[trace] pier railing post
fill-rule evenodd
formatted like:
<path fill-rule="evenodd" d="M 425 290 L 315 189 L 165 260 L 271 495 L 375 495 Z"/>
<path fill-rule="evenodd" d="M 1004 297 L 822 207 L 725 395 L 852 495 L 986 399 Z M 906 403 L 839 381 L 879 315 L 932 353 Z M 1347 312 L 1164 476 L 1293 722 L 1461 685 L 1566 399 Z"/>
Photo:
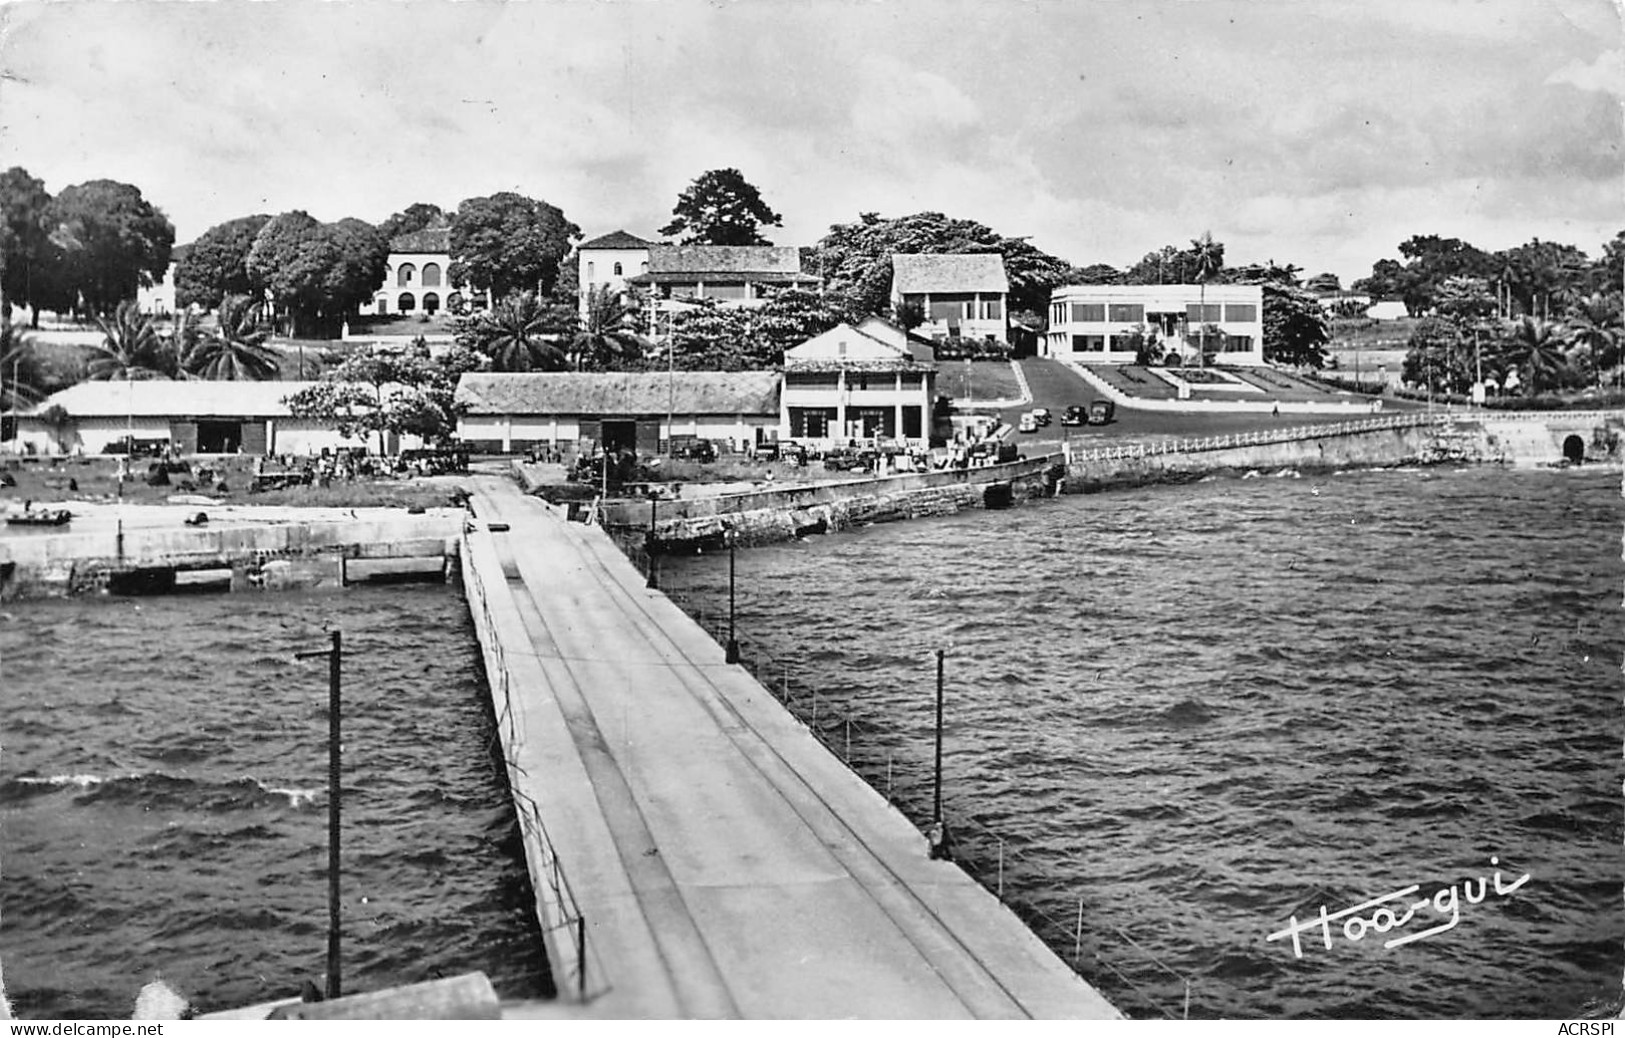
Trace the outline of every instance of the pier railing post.
<path fill-rule="evenodd" d="M 646 558 L 648 569 L 646 587 L 650 589 L 658 589 L 659 585 L 655 564 L 656 548 L 657 498 L 651 489 L 650 494 L 650 503 L 651 507 L 650 522 L 646 546 Z"/>
<path fill-rule="evenodd" d="M 586 998 L 586 940 L 584 915 L 578 913 L 576 921 L 577 966 L 578 974 L 578 998 L 584 1002 Z"/>
<path fill-rule="evenodd" d="M 340 949 L 341 939 L 340 875 L 341 752 L 341 633 L 335 629 L 331 634 L 331 649 L 325 650 L 295 653 L 296 660 L 327 656 L 329 663 L 329 694 L 328 885 L 329 919 L 325 995 L 329 1000 L 341 997 Z"/>
<path fill-rule="evenodd" d="M 730 527 L 728 531 L 729 561 L 729 613 L 728 636 L 725 658 L 726 663 L 736 665 L 739 661 L 739 647 L 736 637 L 735 620 L 736 598 L 736 532 Z"/>

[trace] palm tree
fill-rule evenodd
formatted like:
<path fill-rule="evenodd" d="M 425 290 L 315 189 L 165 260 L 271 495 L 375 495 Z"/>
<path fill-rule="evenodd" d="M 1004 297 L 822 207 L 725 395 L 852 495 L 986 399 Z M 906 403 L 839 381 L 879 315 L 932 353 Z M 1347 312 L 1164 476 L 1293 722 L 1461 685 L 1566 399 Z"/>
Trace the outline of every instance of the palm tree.
<path fill-rule="evenodd" d="M 33 338 L 16 325 L 4 321 L 0 326 L 0 411 L 14 411 L 33 406 L 44 398 L 45 372 L 39 353 L 35 350 Z"/>
<path fill-rule="evenodd" d="M 1573 348 L 1589 350 L 1591 366 L 1601 386 L 1603 367 L 1617 364 L 1621 335 L 1621 315 L 1614 310 L 1606 296 L 1594 294 L 1579 301 L 1570 314 L 1568 341 Z"/>
<path fill-rule="evenodd" d="M 205 380 L 242 380 L 263 381 L 274 380 L 280 371 L 279 354 L 267 344 L 271 331 L 261 321 L 261 307 L 246 296 L 228 296 L 219 308 L 219 325 L 215 335 L 198 341 L 186 357 L 186 370 Z"/>
<path fill-rule="evenodd" d="M 179 370 L 178 358 L 174 352 L 173 344 L 165 342 L 153 326 L 150 316 L 140 312 L 135 302 L 127 301 L 119 305 L 112 316 L 96 315 L 95 323 L 104 336 L 103 342 L 91 348 L 87 366 L 89 377 L 95 380 L 133 380 L 174 378 Z"/>
<path fill-rule="evenodd" d="M 1223 269 L 1224 261 L 1224 245 L 1213 240 L 1210 231 L 1204 231 L 1200 239 L 1192 239 L 1192 256 L 1195 266 L 1195 275 L 1200 286 L 1199 303 L 1203 325 L 1202 340 L 1199 345 L 1198 357 L 1199 367 L 1205 366 L 1207 315 L 1205 309 L 1205 287 L 1208 281 Z"/>
<path fill-rule="evenodd" d="M 641 356 L 645 344 L 633 328 L 634 310 L 620 293 L 612 290 L 606 284 L 589 288 L 585 318 L 571 340 L 578 371 L 584 366 L 591 370 L 611 370 Z"/>
<path fill-rule="evenodd" d="M 514 292 L 505 297 L 490 310 L 474 319 L 469 329 L 470 346 L 491 358 L 493 372 L 559 371 L 568 367 L 565 352 L 557 343 L 556 336 L 563 321 L 556 309 L 541 304 L 533 292 Z"/>
<path fill-rule="evenodd" d="M 1506 346 L 1508 360 L 1527 371 L 1530 394 L 1537 393 L 1554 379 L 1566 363 L 1561 347 L 1562 340 L 1558 326 L 1526 314 L 1513 324 Z"/>

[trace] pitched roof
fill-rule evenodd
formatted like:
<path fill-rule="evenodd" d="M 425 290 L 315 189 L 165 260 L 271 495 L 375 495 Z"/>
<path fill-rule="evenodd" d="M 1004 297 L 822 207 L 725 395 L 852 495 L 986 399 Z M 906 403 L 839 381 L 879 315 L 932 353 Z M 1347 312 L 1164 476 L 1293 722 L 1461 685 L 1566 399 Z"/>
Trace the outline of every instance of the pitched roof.
<path fill-rule="evenodd" d="M 804 284 L 818 282 L 816 277 L 798 272 L 781 271 L 697 270 L 651 272 L 634 275 L 626 280 L 635 284 L 687 284 L 701 282 L 709 284 L 730 283 Z"/>
<path fill-rule="evenodd" d="M 426 228 L 395 237 L 390 244 L 390 252 L 395 253 L 449 253 L 450 249 L 449 239 L 450 231 L 449 225 Z"/>
<path fill-rule="evenodd" d="M 786 351 L 784 359 L 786 372 L 873 371 L 911 371 L 934 370 L 936 366 L 930 350 L 910 344 L 898 345 L 843 322 Z"/>
<path fill-rule="evenodd" d="M 637 237 L 623 230 L 617 230 L 582 243 L 576 248 L 581 249 L 640 249 L 649 247 L 655 243 Z"/>
<path fill-rule="evenodd" d="M 282 400 L 315 383 L 291 381 L 174 381 L 172 380 L 86 381 L 53 394 L 29 412 L 34 415 L 54 404 L 62 406 L 73 418 L 118 417 L 287 417 L 292 413 Z"/>
<path fill-rule="evenodd" d="M 650 245 L 649 270 L 652 274 L 671 273 L 718 273 L 722 272 L 800 274 L 800 255 L 797 247 L 676 245 Z"/>
<path fill-rule="evenodd" d="M 663 415 L 669 410 L 679 414 L 730 414 L 777 415 L 779 408 L 779 373 L 772 371 L 738 372 L 534 373 L 465 373 L 458 382 L 455 399 L 474 415 L 514 414 L 533 415 Z"/>
<path fill-rule="evenodd" d="M 894 254 L 892 258 L 894 279 L 893 293 L 966 292 L 1008 292 L 1009 284 L 1001 255 L 997 253 L 963 253 L 959 254 Z"/>

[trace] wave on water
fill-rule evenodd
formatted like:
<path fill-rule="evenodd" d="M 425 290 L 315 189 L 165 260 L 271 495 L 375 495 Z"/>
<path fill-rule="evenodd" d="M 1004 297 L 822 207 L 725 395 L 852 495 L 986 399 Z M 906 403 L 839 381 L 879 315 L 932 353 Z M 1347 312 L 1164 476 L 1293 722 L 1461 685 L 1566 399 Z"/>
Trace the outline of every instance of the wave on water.
<path fill-rule="evenodd" d="M 0 782 L 0 803 L 47 795 L 72 788 L 81 791 L 73 800 L 78 807 L 106 803 L 178 809 L 194 808 L 214 812 L 274 807 L 298 808 L 314 803 L 323 790 L 269 786 L 249 776 L 227 782 L 207 782 L 152 770 L 105 777 L 92 774 L 68 774 L 49 776 L 21 776 Z"/>

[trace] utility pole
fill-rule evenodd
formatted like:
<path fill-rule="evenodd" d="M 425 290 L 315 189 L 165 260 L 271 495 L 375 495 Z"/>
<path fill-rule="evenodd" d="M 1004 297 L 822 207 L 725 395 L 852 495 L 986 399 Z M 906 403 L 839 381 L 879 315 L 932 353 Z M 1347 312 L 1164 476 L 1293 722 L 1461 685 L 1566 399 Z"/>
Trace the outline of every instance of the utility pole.
<path fill-rule="evenodd" d="M 336 630 L 331 632 L 331 649 L 295 653 L 296 660 L 327 656 L 329 663 L 329 739 L 328 882 L 329 926 L 327 956 L 326 999 L 331 1000 L 341 997 L 340 962 L 341 910 L 340 893 L 341 722 L 341 633 Z"/>

